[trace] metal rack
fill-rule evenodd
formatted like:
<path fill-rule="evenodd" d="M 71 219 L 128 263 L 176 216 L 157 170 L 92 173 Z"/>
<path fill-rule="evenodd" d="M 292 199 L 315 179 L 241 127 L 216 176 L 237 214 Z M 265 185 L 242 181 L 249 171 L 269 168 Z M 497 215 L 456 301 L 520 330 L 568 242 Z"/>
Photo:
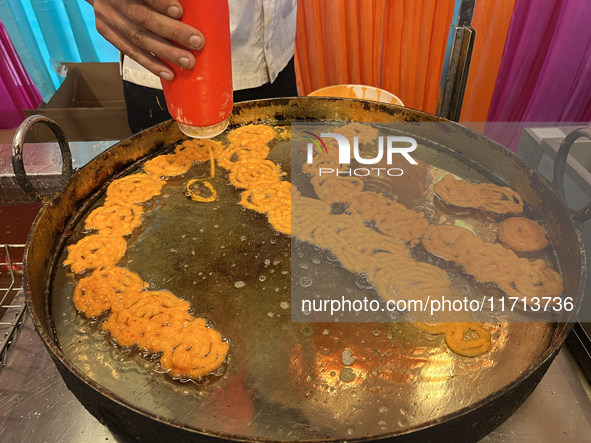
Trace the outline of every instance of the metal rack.
<path fill-rule="evenodd" d="M 12 258 L 16 256 L 23 257 L 25 244 L 2 244 L 0 247 L 0 369 L 5 365 L 7 350 L 13 339 L 15 332 L 21 323 L 26 307 L 22 290 L 22 257 L 18 261 Z"/>

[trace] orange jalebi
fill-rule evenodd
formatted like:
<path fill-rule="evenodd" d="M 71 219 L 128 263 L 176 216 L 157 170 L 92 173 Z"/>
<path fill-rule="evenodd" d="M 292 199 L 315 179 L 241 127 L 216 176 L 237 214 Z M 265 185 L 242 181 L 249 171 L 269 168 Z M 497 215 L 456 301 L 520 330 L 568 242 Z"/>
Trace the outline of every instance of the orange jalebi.
<path fill-rule="evenodd" d="M 387 300 L 412 300 L 425 299 L 429 296 L 442 296 L 450 286 L 450 280 L 446 273 L 435 266 L 412 259 L 408 248 L 398 239 L 383 235 L 364 225 L 363 221 L 347 215 L 330 215 L 330 205 L 324 202 L 303 197 L 292 197 L 292 232 L 298 239 L 312 243 L 324 249 L 330 250 L 347 270 L 356 273 L 363 273 L 381 297 Z"/>
<path fill-rule="evenodd" d="M 257 158 L 266 159 L 271 149 L 266 144 L 256 141 L 254 141 L 244 146 L 233 144 L 229 145 L 228 147 L 218 154 L 217 159 L 219 165 L 227 169 L 231 169 L 237 161 L 252 158 Z"/>
<path fill-rule="evenodd" d="M 480 355 L 488 351 L 491 345 L 491 334 L 479 324 L 474 322 L 427 323 L 416 322 L 411 324 L 432 335 L 444 334 L 445 341 L 450 350 L 460 355 L 471 357 Z"/>
<path fill-rule="evenodd" d="M 153 354 L 162 354 L 161 365 L 173 378 L 199 378 L 218 369 L 227 356 L 228 346 L 217 331 L 207 327 L 204 321 L 188 314 L 190 304 L 165 291 L 141 292 L 146 286 L 136 274 L 113 265 L 120 260 L 126 250 L 126 243 L 122 236 L 128 234 L 139 224 L 143 209 L 135 204 L 144 202 L 159 194 L 165 182 L 158 176 L 172 176 L 185 173 L 193 163 L 211 159 L 211 177 L 214 176 L 214 151 L 221 153 L 224 147 L 216 141 L 186 141 L 177 148 L 177 153 L 159 156 L 145 163 L 144 170 L 149 174 L 134 174 L 115 181 L 108 187 L 105 205 L 94 210 L 86 220 L 86 229 L 99 231 L 99 235 L 85 237 L 78 243 L 69 247 L 68 259 L 63 262 L 77 273 L 100 267 L 91 276 L 81 280 L 75 289 L 74 302 L 79 311 L 90 318 L 110 311 L 110 317 L 101 327 L 110 333 L 119 346 L 130 347 L 135 346 L 143 351 Z M 203 182 L 212 192 L 212 197 L 191 196 L 202 201 L 214 201 L 217 194 L 209 182 Z"/>
<path fill-rule="evenodd" d="M 234 164 L 229 175 L 230 182 L 236 187 L 248 189 L 256 185 L 257 182 L 265 181 L 270 182 L 278 182 L 280 176 L 285 175 L 282 172 L 280 167 L 276 165 L 271 161 L 259 158 L 248 158 L 246 159 L 240 160 Z"/>
<path fill-rule="evenodd" d="M 193 179 L 186 183 L 184 190 L 184 194 L 189 197 L 194 201 L 203 202 L 214 202 L 217 198 L 217 191 L 213 187 L 210 182 L 206 181 L 203 179 Z M 200 192 L 195 192 L 191 186 L 197 183 L 201 183 L 210 193 L 209 197 L 202 196 Z"/>
<path fill-rule="evenodd" d="M 275 130 L 269 126 L 265 125 L 249 124 L 235 129 L 228 134 L 227 138 L 230 143 L 241 145 L 245 145 L 253 141 L 267 143 L 274 139 L 276 135 Z"/>
<path fill-rule="evenodd" d="M 160 194 L 162 188 L 166 182 L 159 177 L 140 173 L 131 175 L 118 179 L 111 183 L 107 189 L 106 194 L 105 207 L 114 204 L 118 204 L 125 205 L 136 204 L 145 202 L 155 196 Z"/>
<path fill-rule="evenodd" d="M 144 171 L 149 174 L 168 177 L 181 175 L 187 172 L 191 168 L 193 160 L 181 152 L 182 153 L 177 153 L 157 156 L 153 159 L 146 162 L 144 166 Z"/>
<path fill-rule="evenodd" d="M 83 238 L 75 244 L 68 246 L 68 256 L 63 265 L 70 265 L 72 272 L 79 274 L 89 270 L 104 266 L 113 265 L 120 261 L 126 250 L 126 242 L 124 238 L 119 236 L 91 235 Z"/>
<path fill-rule="evenodd" d="M 228 139 L 232 144 L 217 154 L 218 165 L 230 171 L 229 178 L 231 183 L 238 188 L 247 189 L 241 195 L 241 204 L 248 209 L 267 214 L 271 225 L 278 231 L 287 234 L 291 234 L 291 184 L 280 180 L 281 176 L 285 175 L 277 165 L 266 159 L 269 153 L 269 147 L 265 144 L 274 138 L 276 134 L 274 129 L 265 125 L 247 125 L 229 132 Z"/>
<path fill-rule="evenodd" d="M 281 204 L 289 204 L 291 200 L 291 183 L 275 180 L 262 180 L 255 183 L 252 187 L 241 194 L 241 204 L 248 209 L 263 213 L 269 213 Z"/>
<path fill-rule="evenodd" d="M 138 275 L 124 268 L 113 266 L 106 266 L 96 270 L 88 277 L 81 279 L 75 289 L 73 300 L 77 309 L 87 317 L 95 317 L 111 309 L 115 312 L 128 307 L 139 299 L 140 292 L 147 286 Z"/>
<path fill-rule="evenodd" d="M 185 141 L 175 149 L 175 153 L 184 155 L 194 162 L 199 163 L 204 162 L 210 159 L 210 149 L 213 150 L 214 154 L 218 154 L 223 151 L 225 147 L 219 142 L 211 140 L 195 139 L 190 139 Z"/>
<path fill-rule="evenodd" d="M 229 348 L 228 344 L 222 340 L 221 335 L 213 329 L 207 328 L 203 319 L 196 319 L 196 321 L 191 323 L 186 327 L 186 331 L 181 331 L 181 334 L 175 335 L 174 340 L 171 346 L 166 347 L 160 361 L 163 368 L 170 371 L 169 374 L 173 376 L 180 377 L 199 378 L 219 368 L 225 359 Z"/>
<path fill-rule="evenodd" d="M 523 217 L 513 217 L 505 220 L 499 224 L 498 231 L 498 237 L 501 242 L 515 251 L 526 252 L 533 252 L 546 248 L 549 244 L 543 227 L 534 221 Z"/>
<path fill-rule="evenodd" d="M 140 206 L 133 204 L 128 205 L 115 204 L 108 206 L 103 206 L 96 209 L 85 219 L 85 228 L 88 230 L 98 230 L 99 235 L 116 236 L 124 236 L 129 234 L 137 227 L 141 224 L 141 218 L 143 214 L 143 210 Z"/>
<path fill-rule="evenodd" d="M 482 209 L 489 212 L 500 215 L 509 214 L 519 214 L 523 212 L 523 201 L 520 195 L 508 187 L 501 187 L 493 184 L 485 183 L 475 185 L 469 182 L 462 180 L 456 180 L 453 175 L 448 174 L 441 181 L 434 185 L 434 190 L 437 196 L 450 205 L 462 208 L 467 208 Z"/>

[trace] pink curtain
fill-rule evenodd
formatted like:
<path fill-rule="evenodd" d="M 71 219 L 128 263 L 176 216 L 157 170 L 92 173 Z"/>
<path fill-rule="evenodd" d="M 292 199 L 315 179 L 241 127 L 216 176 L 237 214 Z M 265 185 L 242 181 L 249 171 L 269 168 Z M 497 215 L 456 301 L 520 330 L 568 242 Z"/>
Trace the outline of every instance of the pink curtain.
<path fill-rule="evenodd" d="M 591 118 L 591 27 L 588 20 L 591 15 L 591 2 L 587 0 L 517 0 L 510 27 L 488 117 L 487 135 L 515 151 L 524 127 L 535 126 L 534 122 L 589 122 Z M 511 125 L 498 124 L 493 122 L 519 122 Z"/>
<path fill-rule="evenodd" d="M 42 100 L 38 92 L 24 68 L 18 56 L 2 22 L 0 22 L 0 129 L 10 129 L 16 127 L 23 121 L 25 116 L 22 109 L 36 109 Z"/>

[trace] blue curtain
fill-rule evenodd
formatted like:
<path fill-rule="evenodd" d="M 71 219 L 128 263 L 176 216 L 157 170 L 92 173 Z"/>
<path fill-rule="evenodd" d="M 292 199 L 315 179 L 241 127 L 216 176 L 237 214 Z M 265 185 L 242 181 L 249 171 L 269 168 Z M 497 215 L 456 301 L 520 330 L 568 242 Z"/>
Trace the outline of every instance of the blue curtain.
<path fill-rule="evenodd" d="M 63 62 L 112 62 L 118 60 L 118 51 L 96 32 L 92 7 L 82 0 L 0 0 L 0 18 L 4 24 L 22 62 L 45 102 L 49 100 L 64 79 L 58 75 L 59 67 Z"/>

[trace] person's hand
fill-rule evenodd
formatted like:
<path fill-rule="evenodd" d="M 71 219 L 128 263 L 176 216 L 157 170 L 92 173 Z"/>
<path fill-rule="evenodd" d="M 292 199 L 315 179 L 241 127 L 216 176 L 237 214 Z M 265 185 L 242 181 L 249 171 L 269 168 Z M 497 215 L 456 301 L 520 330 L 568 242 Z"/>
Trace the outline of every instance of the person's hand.
<path fill-rule="evenodd" d="M 172 80 L 174 76 L 173 70 L 165 63 L 157 58 L 163 59 L 184 68 L 193 68 L 195 61 L 195 57 L 191 52 L 172 43 L 174 41 L 187 48 L 200 49 L 204 46 L 204 38 L 200 31 L 178 20 L 183 15 L 183 9 L 178 0 L 86 0 L 94 7 L 97 31 L 123 53 L 143 66 L 156 75 L 166 80 Z"/>

